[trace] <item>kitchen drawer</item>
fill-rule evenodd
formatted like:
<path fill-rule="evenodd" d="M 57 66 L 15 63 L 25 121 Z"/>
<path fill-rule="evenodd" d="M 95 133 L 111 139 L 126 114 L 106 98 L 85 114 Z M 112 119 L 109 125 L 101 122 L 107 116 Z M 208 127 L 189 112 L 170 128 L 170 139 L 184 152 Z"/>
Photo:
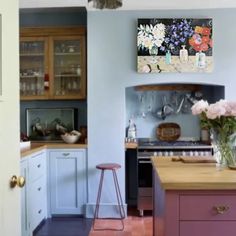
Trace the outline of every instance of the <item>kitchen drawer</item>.
<path fill-rule="evenodd" d="M 31 225 L 33 231 L 43 219 L 46 217 L 46 198 L 47 194 L 46 189 L 46 178 L 43 176 L 30 185 L 30 209 Z"/>
<path fill-rule="evenodd" d="M 197 221 L 184 221 L 180 222 L 180 236 L 229 236 L 235 236 L 236 234 L 236 229 L 235 224 L 236 226 L 236 221 L 228 221 L 230 222 L 224 221 Z"/>
<path fill-rule="evenodd" d="M 225 195 L 221 194 L 223 195 L 180 195 L 180 220 L 218 220 L 216 221 L 223 220 L 235 220 L 236 222 L 236 195 Z M 216 207 L 220 207 L 221 206 L 229 208 L 222 213 L 223 214 L 217 213 Z"/>
<path fill-rule="evenodd" d="M 32 209 L 31 214 L 32 212 L 31 219 L 31 227 L 33 231 L 39 224 L 40 224 L 42 220 L 46 218 L 46 209 L 45 204 L 43 200 L 39 200 L 41 201 L 36 204 L 38 205 L 35 205 Z"/>
<path fill-rule="evenodd" d="M 37 154 L 33 156 L 29 159 L 29 178 L 30 182 L 33 182 L 39 178 L 44 175 L 46 175 L 46 162 L 45 153 L 43 152 L 38 154 Z"/>

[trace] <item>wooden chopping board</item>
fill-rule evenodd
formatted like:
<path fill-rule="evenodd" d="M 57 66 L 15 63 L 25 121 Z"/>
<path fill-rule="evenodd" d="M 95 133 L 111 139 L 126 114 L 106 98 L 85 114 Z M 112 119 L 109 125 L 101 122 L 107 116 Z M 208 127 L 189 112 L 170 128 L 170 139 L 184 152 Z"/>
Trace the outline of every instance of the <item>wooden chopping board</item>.
<path fill-rule="evenodd" d="M 214 157 L 198 156 L 199 157 L 185 156 L 177 156 L 179 157 L 174 157 L 173 156 L 172 161 L 180 161 L 184 163 L 216 163 L 216 159 L 215 161 Z"/>

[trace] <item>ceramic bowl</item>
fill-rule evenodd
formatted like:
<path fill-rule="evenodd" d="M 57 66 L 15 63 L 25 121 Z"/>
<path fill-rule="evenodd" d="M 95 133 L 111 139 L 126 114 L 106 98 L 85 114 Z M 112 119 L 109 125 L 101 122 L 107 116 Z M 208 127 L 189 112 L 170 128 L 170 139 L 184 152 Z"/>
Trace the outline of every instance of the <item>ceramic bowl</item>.
<path fill-rule="evenodd" d="M 71 144 L 72 144 L 76 143 L 79 139 L 81 135 L 67 134 L 63 134 L 65 135 L 61 135 L 62 140 L 66 143 Z"/>

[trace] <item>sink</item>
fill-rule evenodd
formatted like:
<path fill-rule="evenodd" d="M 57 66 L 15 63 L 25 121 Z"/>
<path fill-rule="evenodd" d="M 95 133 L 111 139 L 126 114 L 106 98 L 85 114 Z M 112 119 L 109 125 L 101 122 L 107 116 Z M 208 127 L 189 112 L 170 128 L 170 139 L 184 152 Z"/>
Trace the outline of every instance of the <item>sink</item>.
<path fill-rule="evenodd" d="M 31 145 L 31 141 L 26 141 L 24 142 L 20 142 L 20 150 L 22 151 L 30 149 Z"/>

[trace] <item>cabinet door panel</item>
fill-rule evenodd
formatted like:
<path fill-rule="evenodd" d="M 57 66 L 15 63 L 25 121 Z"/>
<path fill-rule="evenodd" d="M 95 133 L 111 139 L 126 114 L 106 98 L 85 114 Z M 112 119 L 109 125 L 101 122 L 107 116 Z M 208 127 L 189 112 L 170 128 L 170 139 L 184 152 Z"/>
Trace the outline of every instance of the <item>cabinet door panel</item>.
<path fill-rule="evenodd" d="M 66 37 L 53 37 L 52 41 L 53 47 L 53 76 L 54 80 L 53 89 L 53 98 L 59 97 L 69 98 L 84 98 L 85 96 L 84 92 L 85 87 L 84 78 L 84 63 L 83 52 L 84 42 L 83 37 L 68 36 Z"/>
<path fill-rule="evenodd" d="M 48 42 L 47 38 L 43 37 L 24 37 L 26 38 L 21 38 L 20 43 L 20 94 L 22 100 L 39 99 L 43 99 L 48 97 L 47 87 L 45 87 L 45 76 L 48 75 L 47 67 L 48 63 L 48 58 L 47 54 L 48 48 Z"/>
<path fill-rule="evenodd" d="M 224 221 L 214 221 L 216 222 L 210 221 L 193 221 L 185 222 L 187 221 L 184 221 L 180 222 L 180 236 L 224 236 L 222 235 L 229 236 L 235 236 L 236 234 L 236 226 L 235 228 L 236 221 L 228 221 L 230 222 Z"/>
<path fill-rule="evenodd" d="M 83 214 L 83 207 L 85 203 L 86 189 L 86 163 L 85 154 L 84 150 L 78 150 L 80 151 L 64 152 L 51 151 L 49 156 L 50 160 L 50 187 L 51 209 L 51 214 Z"/>

